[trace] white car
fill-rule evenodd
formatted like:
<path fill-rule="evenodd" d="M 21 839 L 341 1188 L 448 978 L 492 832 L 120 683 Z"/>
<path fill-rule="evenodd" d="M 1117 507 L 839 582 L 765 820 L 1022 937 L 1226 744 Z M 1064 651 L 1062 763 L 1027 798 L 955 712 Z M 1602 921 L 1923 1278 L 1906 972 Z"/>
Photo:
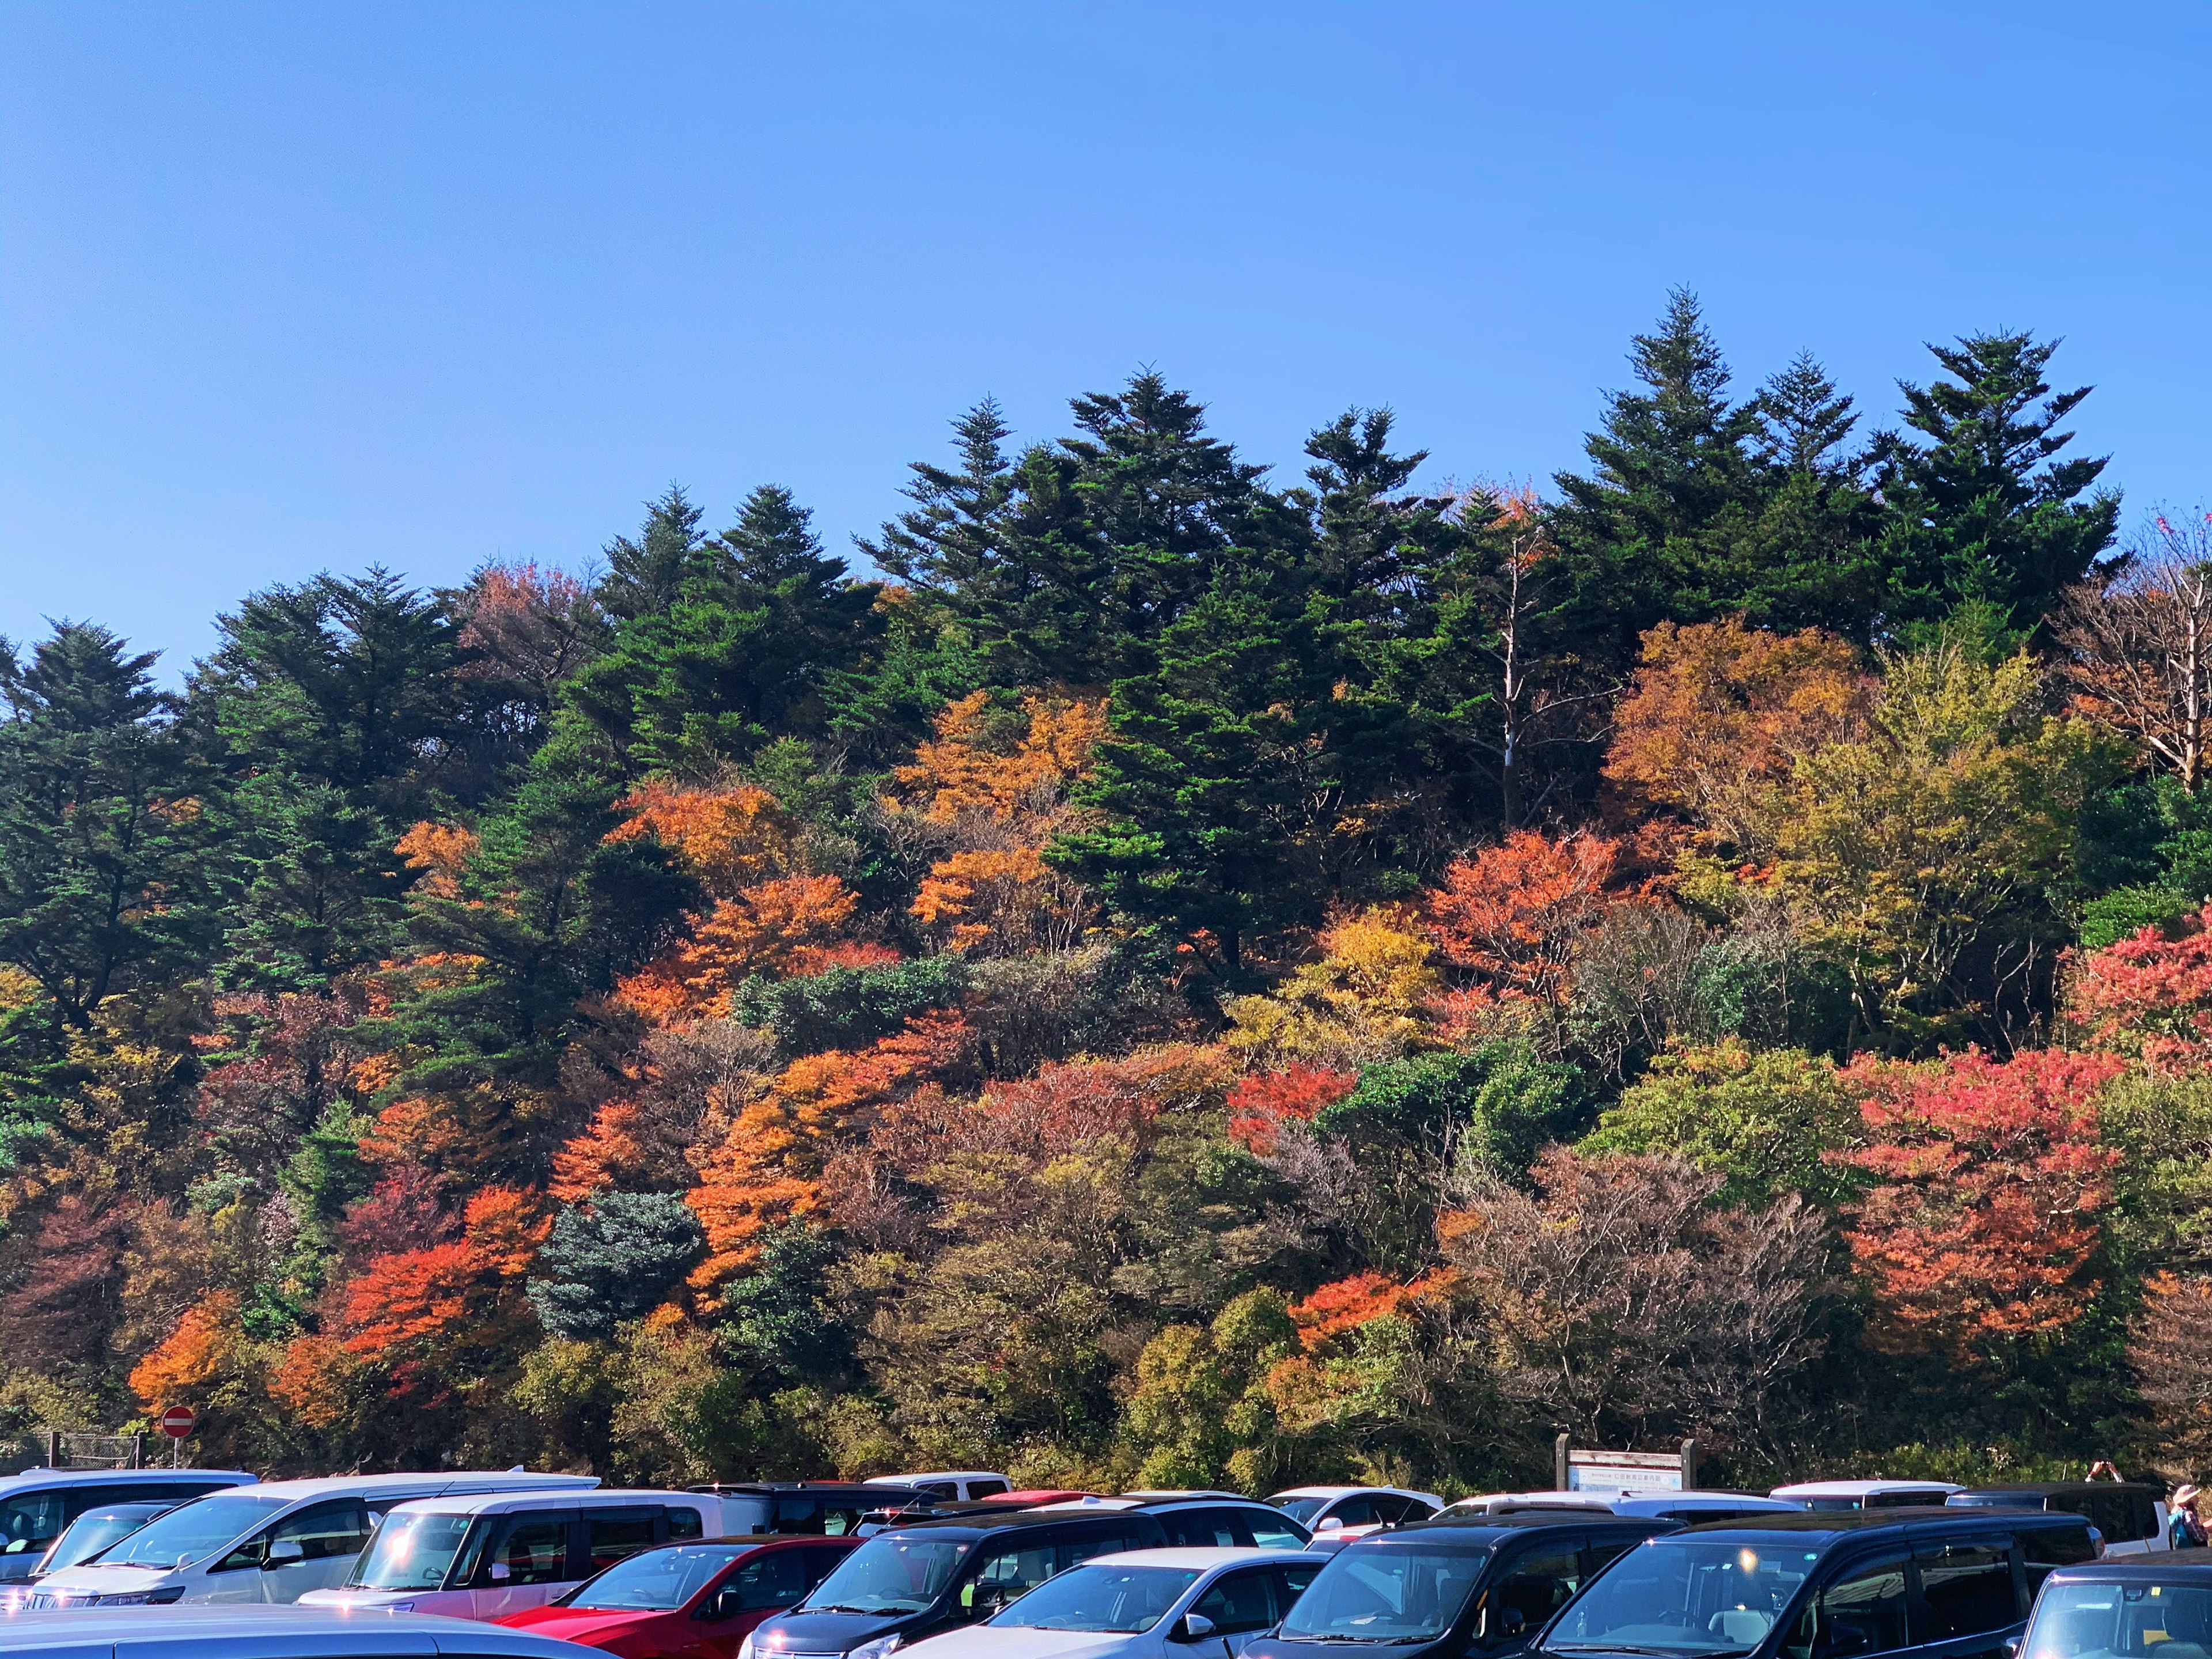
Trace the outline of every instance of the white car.
<path fill-rule="evenodd" d="M 342 1584 L 381 1516 L 402 1502 L 451 1494 L 509 1491 L 583 1491 L 598 1486 L 599 1478 L 510 1471 L 369 1475 L 270 1482 L 210 1494 L 171 1510 L 92 1560 L 40 1579 L 27 1601 L 28 1610 L 82 1610 L 179 1603 L 292 1603 L 307 1591 Z"/>
<path fill-rule="evenodd" d="M 1326 1562 L 1323 1556 L 1273 1549 L 1201 1547 L 1139 1550 L 1098 1556 L 1058 1573 L 979 1625 L 956 1629 L 915 1644 L 931 1659 L 1212 1659 L 1237 1653 L 1254 1638 L 1278 1624 Z"/>
<path fill-rule="evenodd" d="M 380 1614 L 356 1617 L 264 1606 L 176 1607 L 150 1617 L 144 1611 L 91 1613 L 38 1613 L 0 1620 L 0 1654 L 44 1659 L 397 1659 L 400 1656 L 455 1656 L 457 1659 L 606 1659 L 602 1650 L 514 1631 L 429 1616 Z"/>
<path fill-rule="evenodd" d="M 486 1621 L 538 1607 L 626 1557 L 660 1544 L 725 1534 L 720 1501 L 712 1496 L 669 1491 L 597 1490 L 445 1497 L 402 1503 L 386 1515 L 341 1586 L 308 1591 L 299 1598 L 301 1607 L 410 1611 Z"/>
<path fill-rule="evenodd" d="M 1338 1485 L 1292 1487 L 1271 1494 L 1267 1501 L 1297 1520 L 1315 1534 L 1407 1522 L 1430 1518 L 1443 1507 L 1443 1499 L 1437 1493 L 1387 1487 Z"/>
<path fill-rule="evenodd" d="M 1771 1489 L 1769 1496 L 1792 1503 L 1804 1510 L 1838 1511 L 1930 1505 L 1942 1506 L 1951 1493 L 1965 1490 L 1959 1484 L 1922 1480 L 1851 1480 L 1796 1483 Z"/>
<path fill-rule="evenodd" d="M 29 1578 L 41 1556 L 70 1522 L 92 1508 L 122 1503 L 155 1502 L 172 1505 L 219 1490 L 254 1484 L 257 1477 L 246 1472 L 206 1469 L 76 1470 L 35 1468 L 0 1479 L 0 1584 Z"/>
<path fill-rule="evenodd" d="M 982 1471 L 934 1471 L 901 1475 L 871 1477 L 865 1485 L 910 1488 L 927 1497 L 954 1501 L 967 1501 L 999 1496 L 1012 1490 L 1009 1478 L 1002 1473 Z"/>
<path fill-rule="evenodd" d="M 1685 1524 L 1734 1520 L 1764 1513 L 1802 1513 L 1804 1506 L 1784 1499 L 1723 1491 L 1637 1492 L 1579 1489 L 1485 1494 L 1458 1500 L 1446 1506 L 1438 1519 L 1469 1521 L 1530 1511 L 1582 1510 L 1680 1521 Z"/>

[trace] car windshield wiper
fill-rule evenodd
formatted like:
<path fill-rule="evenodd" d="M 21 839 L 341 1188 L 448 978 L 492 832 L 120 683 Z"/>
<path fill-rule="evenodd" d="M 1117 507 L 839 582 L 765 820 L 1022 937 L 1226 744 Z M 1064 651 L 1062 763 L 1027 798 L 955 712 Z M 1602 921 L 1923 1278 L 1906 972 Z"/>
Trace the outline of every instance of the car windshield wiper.
<path fill-rule="evenodd" d="M 1293 1636 L 1286 1634 L 1283 1639 L 1323 1644 L 1382 1644 L 1394 1638 L 1339 1634 L 1300 1635 Z"/>

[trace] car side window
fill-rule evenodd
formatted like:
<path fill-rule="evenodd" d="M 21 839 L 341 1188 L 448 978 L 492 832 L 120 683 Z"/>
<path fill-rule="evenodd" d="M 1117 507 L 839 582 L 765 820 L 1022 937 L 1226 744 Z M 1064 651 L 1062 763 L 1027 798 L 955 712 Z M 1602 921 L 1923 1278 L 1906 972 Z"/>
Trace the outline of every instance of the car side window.
<path fill-rule="evenodd" d="M 1902 1556 L 1855 1565 L 1809 1605 L 1784 1651 L 1791 1659 L 1833 1659 L 1898 1650 L 1909 1645 L 1905 1559 Z"/>
<path fill-rule="evenodd" d="M 587 1514 L 587 1553 L 590 1558 L 589 1571 L 595 1573 L 653 1546 L 659 1510 L 657 1506 L 641 1506 Z"/>
<path fill-rule="evenodd" d="M 1318 1565 L 1301 1564 L 1296 1565 L 1270 1569 L 1274 1577 L 1277 1591 L 1277 1615 L 1279 1620 L 1288 1613 L 1310 1584 L 1320 1570 Z"/>
<path fill-rule="evenodd" d="M 41 1553 L 63 1529 L 63 1492 L 51 1489 L 19 1493 L 0 1502 L 0 1553 L 13 1555 Z"/>
<path fill-rule="evenodd" d="M 1641 1540 L 1641 1534 L 1623 1532 L 1617 1534 L 1595 1534 L 1590 1537 L 1583 1553 L 1583 1575 L 1586 1580 Z"/>
<path fill-rule="evenodd" d="M 983 1480 L 969 1482 L 969 1494 L 971 1498 L 982 1498 L 1003 1494 L 1011 1490 L 1007 1483 L 1000 1480 Z"/>
<path fill-rule="evenodd" d="M 961 1591 L 962 1608 L 977 1617 L 1001 1608 L 1057 1571 L 1055 1558 L 1059 1552 L 1049 1543 L 1001 1551 L 987 1558 Z M 1104 1553 L 1103 1549 L 1092 1548 L 1089 1553 Z"/>
<path fill-rule="evenodd" d="M 748 1561 L 724 1583 L 725 1589 L 736 1589 L 744 1610 L 780 1609 L 793 1605 L 811 1589 L 815 1578 L 809 1574 L 806 1557 L 814 1553 L 795 1549 L 770 1549 Z"/>
<path fill-rule="evenodd" d="M 1345 1498 L 1328 1511 L 1328 1518 L 1334 1519 L 1346 1528 L 1371 1524 L 1380 1519 L 1376 1502 L 1372 1497 L 1362 1495 Z"/>
<path fill-rule="evenodd" d="M 1230 1513 L 1217 1508 L 1165 1511 L 1156 1516 L 1166 1534 L 1168 1546 L 1176 1547 L 1235 1547 L 1240 1543 Z"/>
<path fill-rule="evenodd" d="M 957 1487 L 953 1482 L 926 1482 L 919 1485 L 915 1489 L 922 1497 L 940 1499 L 950 1499 L 957 1497 Z"/>
<path fill-rule="evenodd" d="M 2021 1618 L 2013 1574 L 2009 1546 L 2005 1539 L 1947 1539 L 1919 1540 L 1914 1551 L 1929 1626 L 1921 1640 L 1939 1641 L 2002 1629 Z"/>
<path fill-rule="evenodd" d="M 1270 1574 L 1266 1569 L 1236 1571 L 1224 1576 L 1198 1599 L 1189 1611 L 1212 1621 L 1212 1636 L 1223 1637 L 1264 1630 L 1277 1621 L 1271 1597 Z"/>
<path fill-rule="evenodd" d="M 850 1552 L 845 1549 L 818 1547 L 811 1547 L 793 1553 L 803 1556 L 806 1588 L 809 1591 L 829 1575 L 846 1557 Z"/>
<path fill-rule="evenodd" d="M 700 1511 L 696 1509 L 678 1506 L 667 1509 L 667 1534 L 670 1540 L 696 1540 L 702 1537 L 702 1525 Z"/>
<path fill-rule="evenodd" d="M 1144 1547 L 1144 1540 L 1122 1534 L 1095 1534 L 1091 1535 L 1065 1540 L 1058 1547 L 1056 1571 L 1063 1571 L 1097 1556 Z"/>
<path fill-rule="evenodd" d="M 1292 1549 L 1301 1547 L 1309 1540 L 1304 1534 L 1291 1528 L 1285 1519 L 1262 1514 L 1255 1510 L 1249 1515 L 1251 1544 L 1261 1547 Z"/>
<path fill-rule="evenodd" d="M 2085 1526 L 2042 1526 L 2022 1530 L 2019 1537 L 2029 1595 L 2033 1597 L 2051 1571 L 2059 1566 L 2075 1565 L 2095 1559 L 2095 1549 Z"/>
<path fill-rule="evenodd" d="M 775 1500 L 773 1531 L 781 1534 L 820 1535 L 823 1531 L 822 1504 L 817 1499 L 803 1495 L 795 1497 L 778 1497 Z"/>
<path fill-rule="evenodd" d="M 1436 1507 L 1421 1499 L 1408 1498 L 1404 1500 L 1404 1510 L 1400 1520 L 1408 1522 L 1427 1519 L 1435 1516 L 1438 1511 Z"/>
<path fill-rule="evenodd" d="M 1492 1594 L 1485 1614 L 1484 1637 L 1495 1640 L 1534 1635 L 1573 1595 L 1582 1581 L 1581 1554 L 1585 1538 L 1578 1534 L 1547 1539 L 1517 1559 Z"/>
<path fill-rule="evenodd" d="M 494 1545 L 475 1581 L 480 1585 L 500 1583 L 523 1585 L 558 1582 L 568 1578 L 568 1536 L 574 1513 L 539 1514 L 514 1516 Z"/>

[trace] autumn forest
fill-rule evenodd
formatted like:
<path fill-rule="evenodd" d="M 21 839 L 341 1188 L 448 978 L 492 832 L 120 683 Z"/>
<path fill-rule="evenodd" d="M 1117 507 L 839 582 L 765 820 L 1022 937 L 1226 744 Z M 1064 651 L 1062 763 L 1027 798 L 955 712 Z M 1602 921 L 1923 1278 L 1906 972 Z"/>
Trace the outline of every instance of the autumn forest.
<path fill-rule="evenodd" d="M 194 1459 L 286 1473 L 526 1462 L 641 1484 L 970 1467 L 1097 1490 L 1377 1478 L 1457 1492 L 1548 1484 L 1552 1441 L 1658 1449 L 1695 1434 L 1716 1484 L 1832 1474 L 2080 1474 L 2087 1460 L 2212 1474 L 2212 525 L 2203 507 L 2124 506 L 2071 434 L 2063 354 L 2029 333 L 1970 334 L 1923 357 L 1892 411 L 1856 410 L 1811 356 L 1741 386 L 1691 295 L 1677 294 L 1594 413 L 1583 459 L 1543 486 L 1413 489 L 1417 475 L 1481 476 L 1481 458 L 1411 453 L 1384 410 L 1326 415 L 1291 468 L 1243 455 L 1160 375 L 1073 400 L 1065 435 L 1017 437 L 986 401 L 906 481 L 908 508 L 843 559 L 772 483 L 718 515 L 671 487 L 637 526 L 564 569 L 494 562 L 452 590 L 377 568 L 211 599 L 219 644 L 164 690 L 152 656 L 92 622 L 65 622 L 0 658 L 0 1431 L 128 1428 L 179 1402 L 201 1413 Z"/>

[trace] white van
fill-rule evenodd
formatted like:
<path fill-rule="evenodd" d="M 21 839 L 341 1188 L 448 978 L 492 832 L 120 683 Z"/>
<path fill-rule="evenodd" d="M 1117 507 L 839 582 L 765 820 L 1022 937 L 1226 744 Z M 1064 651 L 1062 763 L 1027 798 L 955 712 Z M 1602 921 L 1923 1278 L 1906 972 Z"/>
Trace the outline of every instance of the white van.
<path fill-rule="evenodd" d="M 972 1471 L 934 1471 L 901 1475 L 869 1477 L 863 1485 L 910 1488 L 926 1497 L 943 1501 L 970 1501 L 1001 1496 L 1012 1490 L 1010 1479 L 1001 1472 Z"/>
<path fill-rule="evenodd" d="M 404 1503 L 387 1513 L 341 1586 L 308 1591 L 298 1599 L 301 1607 L 423 1613 L 487 1621 L 539 1607 L 618 1561 L 656 1545 L 721 1535 L 723 1522 L 716 1498 L 671 1491 L 600 1490 L 586 1494 L 555 1492 L 444 1497 Z"/>
<path fill-rule="evenodd" d="M 0 1479 L 0 1583 L 29 1579 L 40 1558 L 67 1526 L 88 1510 L 112 1504 L 147 1502 L 176 1504 L 220 1490 L 255 1484 L 257 1477 L 246 1472 L 210 1469 L 73 1470 L 40 1468 Z"/>
<path fill-rule="evenodd" d="M 307 1591 L 342 1583 L 381 1516 L 399 1503 L 444 1495 L 509 1491 L 587 1490 L 599 1486 L 598 1477 L 541 1474 L 514 1471 L 367 1475 L 270 1482 L 214 1493 L 182 1504 L 121 1540 L 96 1559 L 58 1571 L 37 1582 L 25 1611 L 188 1603 L 292 1603 Z"/>

